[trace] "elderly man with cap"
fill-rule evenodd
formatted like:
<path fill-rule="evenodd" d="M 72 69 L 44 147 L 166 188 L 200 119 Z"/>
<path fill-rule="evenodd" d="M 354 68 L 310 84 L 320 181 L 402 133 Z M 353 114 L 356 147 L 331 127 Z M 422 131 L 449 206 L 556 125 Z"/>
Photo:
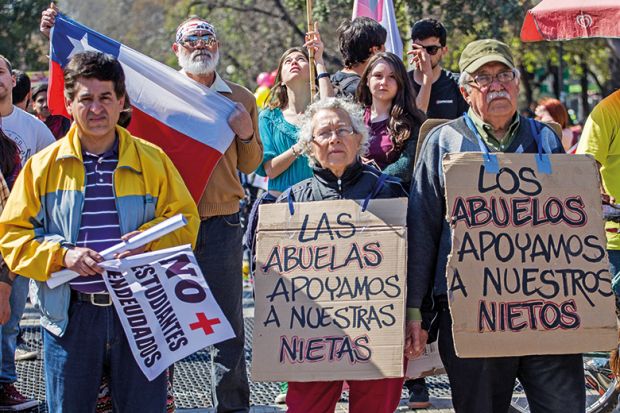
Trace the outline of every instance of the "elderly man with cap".
<path fill-rule="evenodd" d="M 582 358 L 580 354 L 461 359 L 456 355 L 451 328 L 452 321 L 448 303 L 446 272 L 447 257 L 451 250 L 450 224 L 446 221 L 446 203 L 442 159 L 445 154 L 459 152 L 480 152 L 485 145 L 490 152 L 526 153 L 537 152 L 537 144 L 526 119 L 517 114 L 517 104 L 520 80 L 509 46 L 495 39 L 473 41 L 465 47 L 459 62 L 461 76 L 459 81 L 461 93 L 470 106 L 468 113 L 433 130 L 423 144 L 413 177 L 408 208 L 408 227 L 416 229 L 408 234 L 409 240 L 406 353 L 414 358 L 421 350 L 426 340 L 426 325 L 421 314 L 422 302 L 432 296 L 439 327 L 439 350 L 449 378 L 455 412 L 485 413 L 508 412 L 516 377 L 524 385 L 532 412 L 583 412 L 585 408 L 585 395 Z M 555 153 L 563 152 L 560 140 L 549 127 L 537 122 L 536 127 L 543 146 Z"/>
<path fill-rule="evenodd" d="M 198 204 L 201 221 L 195 252 L 200 267 L 215 298 L 235 332 L 235 338 L 215 345 L 212 390 L 213 403 L 217 412 L 249 412 L 249 390 L 244 353 L 244 330 L 242 302 L 242 232 L 239 214 L 239 201 L 245 196 L 237 171 L 248 174 L 254 171 L 262 161 L 262 145 L 258 134 L 256 101 L 252 93 L 244 87 L 223 79 L 216 71 L 219 59 L 219 43 L 214 26 L 200 17 L 192 16 L 178 26 L 172 49 L 176 55 L 182 73 L 201 84 L 237 103 L 237 108 L 227 119 L 236 136 L 213 171 Z M 46 36 L 54 24 L 57 10 L 54 6 L 43 12 L 40 29 Z"/>

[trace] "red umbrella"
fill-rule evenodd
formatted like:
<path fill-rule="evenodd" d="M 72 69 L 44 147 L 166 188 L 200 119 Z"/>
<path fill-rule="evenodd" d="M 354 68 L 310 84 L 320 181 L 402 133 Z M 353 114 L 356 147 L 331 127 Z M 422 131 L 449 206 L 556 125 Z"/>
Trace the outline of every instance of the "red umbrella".
<path fill-rule="evenodd" d="M 527 13 L 521 31 L 521 41 L 530 42 L 548 40 L 562 40 L 578 38 L 602 37 L 609 38 L 620 38 L 620 0 L 544 0 Z"/>

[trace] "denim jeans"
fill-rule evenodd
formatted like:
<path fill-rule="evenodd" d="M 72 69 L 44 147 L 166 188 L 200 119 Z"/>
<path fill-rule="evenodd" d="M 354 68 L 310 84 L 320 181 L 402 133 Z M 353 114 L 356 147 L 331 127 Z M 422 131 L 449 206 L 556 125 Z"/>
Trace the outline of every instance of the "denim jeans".
<path fill-rule="evenodd" d="M 86 302 L 72 301 L 69 308 L 69 319 L 68 326 L 63 336 L 58 337 L 43 328 L 44 366 L 48 411 L 58 413 L 95 412 L 101 379 L 104 373 L 110 378 L 109 383 L 114 411 L 119 413 L 124 412 L 164 413 L 166 409 L 167 385 L 165 372 L 150 382 L 140 369 L 133 356 L 121 324 L 113 306 L 99 307 Z"/>
<path fill-rule="evenodd" d="M 17 379 L 14 359 L 17 337 L 19 330 L 19 324 L 23 314 L 29 289 L 29 279 L 18 275 L 14 280 L 11 292 L 10 299 L 11 316 L 8 322 L 1 326 L 1 360 L 0 383 L 14 383 Z"/>
<path fill-rule="evenodd" d="M 610 270 L 612 281 L 612 283 L 616 297 L 620 297 L 620 250 L 607 250 L 610 266 Z"/>
<path fill-rule="evenodd" d="M 242 239 L 242 231 L 239 213 L 229 215 L 212 217 L 201 222 L 195 254 L 199 266 L 216 301 L 231 325 L 236 337 L 215 345 L 212 368 L 211 389 L 214 407 L 218 413 L 229 412 L 249 412 L 249 390 L 244 353 L 244 345 L 245 341 L 242 302 L 242 260 L 243 256 Z"/>
<path fill-rule="evenodd" d="M 578 354 L 482 358 L 459 358 L 455 352 L 451 327 L 452 321 L 448 307 L 440 309 L 439 332 L 438 342 L 440 354 L 449 378 L 453 405 L 456 413 L 493 413 L 508 412 L 516 377 L 524 387 L 531 413 L 583 413 L 585 409 L 585 384 L 582 355 Z"/>

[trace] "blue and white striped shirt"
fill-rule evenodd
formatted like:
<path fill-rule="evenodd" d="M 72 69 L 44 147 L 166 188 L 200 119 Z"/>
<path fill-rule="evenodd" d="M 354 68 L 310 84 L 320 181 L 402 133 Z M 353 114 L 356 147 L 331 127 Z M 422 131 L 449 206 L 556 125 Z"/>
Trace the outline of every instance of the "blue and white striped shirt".
<path fill-rule="evenodd" d="M 100 252 L 121 241 L 121 234 L 118 214 L 115 200 L 113 184 L 113 175 L 118 163 L 118 137 L 112 149 L 100 155 L 93 154 L 83 151 L 82 155 L 86 174 L 84 203 L 77 243 L 77 247 L 84 247 Z M 76 278 L 69 283 L 73 289 L 86 293 L 93 293 L 106 291 L 105 283 L 100 275 Z"/>

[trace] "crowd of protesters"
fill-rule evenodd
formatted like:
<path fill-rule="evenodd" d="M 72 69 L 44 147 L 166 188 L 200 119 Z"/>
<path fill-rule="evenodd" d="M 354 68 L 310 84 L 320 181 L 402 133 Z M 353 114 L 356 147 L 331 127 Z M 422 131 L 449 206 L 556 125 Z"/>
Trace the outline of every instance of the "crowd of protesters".
<path fill-rule="evenodd" d="M 32 297 L 42 315 L 46 399 L 49 412 L 159 412 L 175 410 L 170 401 L 173 368 L 149 382 L 136 364 L 103 280 L 100 251 L 181 212 L 190 224 L 148 246 L 149 250 L 190 243 L 213 295 L 234 330 L 235 337 L 214 346 L 213 404 L 217 412 L 248 412 L 250 406 L 242 305 L 242 267 L 244 243 L 238 205 L 245 193 L 238 175 L 255 172 L 268 178 L 268 191 L 255 203 L 244 242 L 252 250 L 259 203 L 407 197 L 408 250 L 406 327 L 403 360 L 420 357 L 426 344 L 436 340 L 450 383 L 453 406 L 457 412 L 507 412 L 516 378 L 524 385 L 532 411 L 574 413 L 585 411 L 584 371 L 581 354 L 464 359 L 455 354 L 445 274 L 451 243 L 441 159 L 445 153 L 478 152 L 536 153 L 538 141 L 555 153 L 584 153 L 593 155 L 600 167 L 602 201 L 612 205 L 620 195 L 620 90 L 593 109 L 580 139 L 570 127 L 565 107 L 555 99 L 541 99 L 535 111 L 536 121 L 518 114 L 520 76 L 510 46 L 492 38 L 470 42 L 460 54 L 458 74 L 441 67 L 447 48 L 447 31 L 438 20 L 427 18 L 413 24 L 409 73 L 401 57 L 385 51 L 386 30 L 372 19 L 361 17 L 340 24 L 337 35 L 344 68 L 330 75 L 323 62 L 323 43 L 317 27 L 307 33 L 305 45 L 284 51 L 278 63 L 275 83 L 261 112 L 249 90 L 222 77 L 217 68 L 221 49 L 215 23 L 193 16 L 179 24 L 172 47 L 182 74 L 237 104 L 227 121 L 235 137 L 214 170 L 198 202 L 194 202 L 170 158 L 160 149 L 125 130 L 128 105 L 123 67 L 114 57 L 91 51 L 75 54 L 63 71 L 65 106 L 72 119 L 50 113 L 47 103 L 48 84 L 31 85 L 26 73 L 14 71 L 8 59 L 0 55 L 0 325 L 0 409 L 24 410 L 38 404 L 18 391 L 15 364 L 20 322 L 32 280 Z M 392 413 L 399 404 L 403 385 L 409 389 L 411 409 L 431 406 L 425 379 L 348 380 L 350 412 Z M 344 385 L 343 381 L 282 383 L 278 402 L 286 403 L 291 413 L 333 412 Z M 620 238 L 617 221 L 605 224 L 614 290 L 620 295 Z M 65 267 L 82 275 L 62 288 L 51 290 L 45 283 L 50 274 Z M 59 11 L 53 6 L 43 12 L 40 29 L 48 38 Z M 419 132 L 427 119 L 438 120 L 423 142 Z M 313 97 L 308 83 L 316 83 L 318 93 Z M 147 199 L 155 205 L 138 209 Z"/>

